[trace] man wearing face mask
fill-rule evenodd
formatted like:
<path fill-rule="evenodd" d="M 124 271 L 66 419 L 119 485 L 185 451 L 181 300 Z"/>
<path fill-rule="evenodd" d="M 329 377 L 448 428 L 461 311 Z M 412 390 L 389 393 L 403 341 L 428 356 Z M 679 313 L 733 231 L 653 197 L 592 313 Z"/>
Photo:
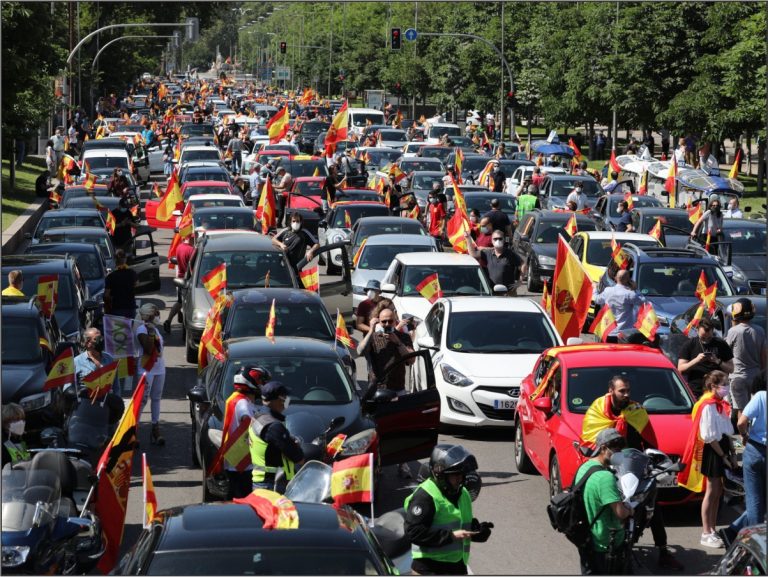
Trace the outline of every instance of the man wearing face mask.
<path fill-rule="evenodd" d="M 128 196 L 124 196 L 119 199 L 118 207 L 111 211 L 116 223 L 114 232 L 111 236 L 114 247 L 117 249 L 129 250 L 128 245 L 132 237 L 132 233 L 131 228 L 137 224 L 134 219 L 130 211 L 130 207 L 134 204 Z"/>
<path fill-rule="evenodd" d="M 575 202 L 577 211 L 583 210 L 586 206 L 586 196 L 583 191 L 583 184 L 581 181 L 577 181 L 574 186 L 574 188 L 571 193 L 567 196 L 566 202 Z"/>
<path fill-rule="evenodd" d="M 479 226 L 479 230 L 474 243 L 480 248 L 491 248 L 493 245 L 492 239 L 493 227 L 490 220 L 486 215 L 480 218 Z"/>
<path fill-rule="evenodd" d="M 14 403 L 3 404 L 1 413 L 2 423 L 2 464 L 3 468 L 7 463 L 17 463 L 23 461 L 29 460 L 31 457 L 23 437 L 25 430 L 25 412 L 21 405 Z"/>
<path fill-rule="evenodd" d="M 79 383 L 82 385 L 83 379 L 93 372 L 115 361 L 108 353 L 104 352 L 104 340 L 100 331 L 93 327 L 86 330 L 83 337 L 82 344 L 84 352 L 75 357 L 74 361 L 75 367 L 75 373 Z M 114 381 L 111 388 L 111 392 L 118 396 L 121 394 L 120 383 L 116 371 Z M 65 391 L 72 387 L 71 383 L 64 387 Z"/>
<path fill-rule="evenodd" d="M 729 345 L 722 339 L 714 335 L 714 325 L 711 319 L 705 317 L 700 322 L 697 328 L 697 335 L 684 343 L 679 353 L 677 368 L 683 375 L 697 398 L 702 395 L 704 378 L 710 371 L 719 370 L 729 374 L 734 371 L 733 354 Z"/>
<path fill-rule="evenodd" d="M 710 243 L 718 242 L 722 240 L 723 217 L 724 218 L 719 199 L 716 196 L 709 199 L 709 206 L 694 226 L 690 234 L 690 238 L 706 238 L 708 234 L 710 237 Z M 710 253 L 717 254 L 718 244 L 710 244 Z"/>
<path fill-rule="evenodd" d="M 253 469 L 252 478 L 252 488 L 274 490 L 281 492 L 284 487 L 275 487 L 276 474 L 281 467 L 284 473 L 283 481 L 286 483 L 293 478 L 296 466 L 304 463 L 304 454 L 298 440 L 291 436 L 285 425 L 285 410 L 290 404 L 290 390 L 280 381 L 270 381 L 261 388 L 261 400 L 269 412 L 253 418 L 249 430 L 250 451 Z"/>
<path fill-rule="evenodd" d="M 297 267 L 299 262 L 306 257 L 308 262 L 312 259 L 315 251 L 318 250 L 319 246 L 317 239 L 312 233 L 303 228 L 303 216 L 298 212 L 292 212 L 290 219 L 290 229 L 285 229 L 272 238 L 272 244 L 285 252 L 290 263 L 297 275 L 299 272 Z"/>
<path fill-rule="evenodd" d="M 441 242 L 443 236 L 445 224 L 446 212 L 438 197 L 436 192 L 433 189 L 428 196 L 428 202 L 429 234 L 434 238 Z"/>
<path fill-rule="evenodd" d="M 477 245 L 473 242 L 469 233 L 465 233 L 465 238 L 469 254 L 480 262 L 486 269 L 489 277 L 494 285 L 500 284 L 507 287 L 507 296 L 516 296 L 516 283 L 519 278 L 523 261 L 513 250 L 505 246 L 503 233 L 495 229 L 492 234 L 493 249 L 479 249 Z"/>
<path fill-rule="evenodd" d="M 627 201 L 623 200 L 617 204 L 617 211 L 620 216 L 619 220 L 616 226 L 616 230 L 620 232 L 634 232 L 635 230 L 632 221 Z"/>
<path fill-rule="evenodd" d="M 379 280 L 371 279 L 365 287 L 367 299 L 361 302 L 357 307 L 355 313 L 356 323 L 356 327 L 361 333 L 366 334 L 370 329 L 368 323 L 370 315 L 374 308 L 381 300 L 381 288 Z"/>

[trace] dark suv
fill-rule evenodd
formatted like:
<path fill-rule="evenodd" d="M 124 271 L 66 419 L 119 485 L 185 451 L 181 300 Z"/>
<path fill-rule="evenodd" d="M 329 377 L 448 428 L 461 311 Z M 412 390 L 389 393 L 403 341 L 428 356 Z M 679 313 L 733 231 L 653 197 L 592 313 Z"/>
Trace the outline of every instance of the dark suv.
<path fill-rule="evenodd" d="M 320 133 L 325 132 L 329 129 L 331 123 L 320 121 L 311 120 L 313 121 L 307 121 L 302 124 L 299 131 L 298 146 L 301 151 L 306 154 L 313 154 L 315 142 Z"/>

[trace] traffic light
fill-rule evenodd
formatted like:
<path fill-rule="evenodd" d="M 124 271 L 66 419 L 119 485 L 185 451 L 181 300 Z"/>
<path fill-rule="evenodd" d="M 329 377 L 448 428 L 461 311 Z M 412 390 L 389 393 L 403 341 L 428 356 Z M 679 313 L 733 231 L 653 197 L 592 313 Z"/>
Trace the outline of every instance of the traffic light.
<path fill-rule="evenodd" d="M 401 28 L 391 28 L 391 50 L 401 50 Z"/>
<path fill-rule="evenodd" d="M 285 54 L 287 50 L 287 44 L 285 41 L 281 41 L 283 42 L 280 42 L 280 52 L 281 54 Z"/>

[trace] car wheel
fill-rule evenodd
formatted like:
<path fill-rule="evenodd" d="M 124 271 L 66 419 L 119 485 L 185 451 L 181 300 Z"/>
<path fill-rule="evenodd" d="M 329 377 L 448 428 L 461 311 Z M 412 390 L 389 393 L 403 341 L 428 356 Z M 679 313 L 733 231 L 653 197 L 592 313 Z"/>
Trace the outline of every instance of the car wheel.
<path fill-rule="evenodd" d="M 191 335 L 187 334 L 185 339 L 186 347 L 186 361 L 190 363 L 197 363 L 198 357 L 198 348 L 194 346 L 191 340 Z"/>
<path fill-rule="evenodd" d="M 559 493 L 562 492 L 562 486 L 561 477 L 558 460 L 556 455 L 554 454 L 550 463 L 549 472 L 550 476 L 549 481 L 549 490 L 550 498 Z"/>
<path fill-rule="evenodd" d="M 525 474 L 535 474 L 536 470 L 533 465 L 530 459 L 525 452 L 522 424 L 518 421 L 515 430 L 514 444 L 515 464 L 518 472 Z"/>
<path fill-rule="evenodd" d="M 197 450 L 198 450 L 198 445 L 196 441 L 196 427 L 193 419 L 191 430 L 191 457 L 192 463 L 194 467 L 200 467 L 200 461 Z"/>
<path fill-rule="evenodd" d="M 543 287 L 539 279 L 535 278 L 534 271 L 535 273 L 535 268 L 533 262 L 533 260 L 529 260 L 528 266 L 527 287 L 528 292 L 541 292 Z"/>

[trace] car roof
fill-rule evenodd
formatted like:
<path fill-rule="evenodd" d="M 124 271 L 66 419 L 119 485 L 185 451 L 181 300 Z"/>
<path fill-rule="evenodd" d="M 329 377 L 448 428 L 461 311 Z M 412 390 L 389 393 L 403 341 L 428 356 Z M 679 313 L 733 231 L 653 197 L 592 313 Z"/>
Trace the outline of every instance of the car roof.
<path fill-rule="evenodd" d="M 404 220 L 409 221 L 413 221 L 416 219 L 403 219 L 403 217 L 397 216 L 370 216 L 357 219 L 358 227 L 364 224 L 400 224 L 400 221 Z M 421 223 L 417 221 L 416 222 Z"/>
<path fill-rule="evenodd" d="M 371 108 L 349 108 L 349 113 L 371 113 L 382 114 L 383 117 L 383 112 L 380 110 L 375 109 Z"/>
<path fill-rule="evenodd" d="M 652 214 L 686 214 L 684 209 L 659 206 L 644 206 L 631 209 L 639 213 Z"/>
<path fill-rule="evenodd" d="M 213 180 L 188 180 L 181 186 L 182 190 L 191 187 L 203 186 L 210 187 L 226 188 L 228 189 L 232 187 L 229 182 Z"/>
<path fill-rule="evenodd" d="M 232 230 L 225 233 L 206 235 L 205 252 L 212 251 L 246 251 L 251 250 L 264 252 L 264 251 L 282 254 L 282 251 L 273 246 L 270 237 L 250 231 L 240 231 Z"/>
<path fill-rule="evenodd" d="M 65 208 L 47 211 L 42 214 L 40 218 L 51 218 L 65 216 L 91 216 L 100 212 L 95 208 Z"/>
<path fill-rule="evenodd" d="M 466 312 L 505 311 L 515 312 L 538 313 L 544 314 L 539 306 L 538 306 L 531 300 L 527 298 L 496 298 L 465 296 L 459 297 L 450 297 L 439 299 L 448 302 L 452 312 Z"/>
<path fill-rule="evenodd" d="M 412 177 L 421 176 L 436 176 L 443 177 L 446 172 L 442 171 L 420 170 L 418 171 L 413 171 L 411 174 Z"/>
<path fill-rule="evenodd" d="M 399 246 L 410 246 L 415 245 L 427 247 L 431 247 L 435 246 L 435 241 L 432 236 L 417 234 L 390 233 L 386 234 L 378 234 L 367 238 L 366 246 L 390 245 Z"/>
<path fill-rule="evenodd" d="M 545 174 L 545 178 L 552 180 L 569 180 L 592 181 L 597 182 L 591 175 L 575 175 L 568 173 L 554 173 L 550 172 Z"/>
<path fill-rule="evenodd" d="M 244 337 L 227 340 L 228 352 L 227 356 L 231 360 L 270 356 L 296 356 L 331 359 L 338 359 L 338 355 L 335 349 L 328 348 L 328 342 L 304 337 L 286 337 L 278 335 L 275 339 L 274 343 L 266 337 Z"/>
<path fill-rule="evenodd" d="M 40 317 L 41 311 L 35 303 L 37 297 L 17 297 L 2 295 L 2 317 L 10 316 L 19 317 L 32 318 L 36 319 Z"/>
<path fill-rule="evenodd" d="M 557 221 L 561 220 L 565 221 L 569 220 L 572 215 L 575 214 L 577 222 L 587 222 L 594 223 L 594 221 L 584 214 L 577 213 L 573 213 L 569 211 L 565 211 L 543 210 L 535 209 L 531 212 L 537 212 L 539 215 L 541 220 L 550 221 Z"/>
<path fill-rule="evenodd" d="M 27 246 L 27 254 L 47 254 L 72 253 L 95 253 L 99 255 L 102 253 L 96 244 L 91 243 L 69 242 L 54 242 L 50 243 L 40 243 Z M 55 228 L 50 230 L 56 230 Z"/>
<path fill-rule="evenodd" d="M 617 241 L 622 242 L 632 242 L 636 240 L 651 241 L 657 240 L 648 234 L 637 233 L 633 232 L 601 231 L 579 231 L 575 236 L 580 235 L 584 235 L 590 240 L 609 240 L 613 238 Z"/>
<path fill-rule="evenodd" d="M 750 228 L 766 228 L 766 221 L 762 219 L 747 219 L 725 218 L 723 221 L 723 228 L 738 228 L 746 226 Z"/>
<path fill-rule="evenodd" d="M 93 157 L 97 157 L 101 156 L 106 157 L 124 157 L 128 156 L 128 151 L 124 148 L 112 147 L 107 148 L 101 148 L 89 149 L 83 152 L 83 160 Z"/>
<path fill-rule="evenodd" d="M 284 546 L 336 549 L 340 548 L 366 550 L 366 539 L 360 535 L 362 529 L 357 515 L 339 512 L 330 504 L 294 502 L 299 519 L 299 527 L 291 530 L 263 530 L 263 521 L 248 504 L 212 503 L 190 505 L 164 510 L 159 517 L 164 521 L 165 529 L 156 551 L 191 550 L 200 548 L 223 547 L 232 548 L 262 546 Z M 354 518 L 356 526 L 352 531 L 348 526 L 350 517 Z M 323 348 L 328 349 L 327 343 L 322 343 Z M 339 515 L 344 515 L 344 521 L 340 520 Z"/>
<path fill-rule="evenodd" d="M 238 195 L 232 194 L 222 194 L 216 193 L 206 194 L 195 194 L 191 195 L 186 202 L 190 202 L 200 200 L 228 200 L 243 201 Z"/>
<path fill-rule="evenodd" d="M 544 354 L 557 357 L 569 368 L 586 367 L 596 366 L 596 356 L 600 354 L 598 364 L 612 366 L 636 366 L 673 368 L 671 361 L 658 349 L 654 349 L 641 345 L 589 343 L 549 348 Z"/>
<path fill-rule="evenodd" d="M 438 266 L 445 265 L 464 266 L 468 265 L 473 266 L 479 266 L 479 262 L 468 254 L 424 252 L 426 253 L 410 253 L 397 255 L 396 259 L 400 261 L 403 265 L 409 266 L 413 265 L 420 266 Z"/>
<path fill-rule="evenodd" d="M 295 303 L 306 303 L 312 301 L 324 306 L 321 298 L 318 293 L 311 291 L 289 287 L 283 287 L 279 288 L 251 288 L 239 289 L 232 292 L 234 303 L 243 302 L 247 303 L 252 302 L 268 302 L 274 298 L 278 304 L 285 301 L 289 301 Z"/>
<path fill-rule="evenodd" d="M 712 264 L 717 264 L 715 257 L 702 250 L 693 250 L 682 248 L 654 247 L 637 247 L 629 243 L 625 243 L 622 248 L 637 254 L 640 261 L 644 261 L 656 259 L 661 259 L 668 261 L 672 259 L 695 262 L 708 262 Z"/>
<path fill-rule="evenodd" d="M 32 272 L 61 271 L 68 271 L 70 268 L 70 264 L 75 259 L 69 259 L 62 255 L 56 255 L 52 257 L 45 255 L 26 255 L 9 255 L 3 257 L 2 266 L 2 271 L 8 271 L 16 268 Z"/>
<path fill-rule="evenodd" d="M 219 213 L 236 214 L 240 213 L 253 215 L 253 208 L 242 206 L 217 206 L 215 207 L 200 207 L 195 210 L 195 215 L 202 215 Z"/>
<path fill-rule="evenodd" d="M 70 226 L 68 227 L 56 227 L 50 228 L 43 232 L 43 236 L 54 234 L 72 234 L 85 235 L 90 234 L 94 236 L 109 236 L 109 233 L 103 228 L 99 227 L 77 226 Z"/>

